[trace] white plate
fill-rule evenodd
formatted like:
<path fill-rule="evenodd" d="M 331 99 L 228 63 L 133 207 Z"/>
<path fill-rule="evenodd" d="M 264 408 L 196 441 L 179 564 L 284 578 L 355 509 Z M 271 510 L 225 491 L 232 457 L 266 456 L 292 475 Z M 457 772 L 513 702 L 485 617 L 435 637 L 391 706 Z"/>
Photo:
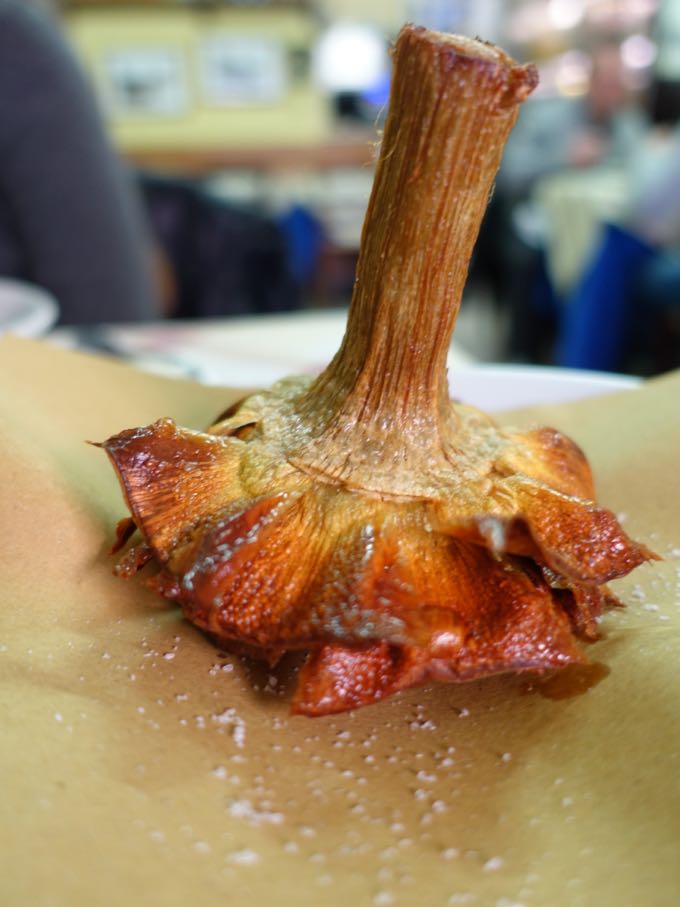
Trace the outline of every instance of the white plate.
<path fill-rule="evenodd" d="M 346 313 L 341 311 L 295 313 L 208 322 L 158 322 L 149 324 L 56 329 L 50 336 L 51 341 L 67 347 L 81 347 L 116 355 L 145 370 L 176 377 L 189 377 L 206 384 L 248 388 L 266 387 L 289 374 L 317 374 L 331 358 L 341 342 L 345 327 Z M 627 376 L 535 366 L 473 364 L 469 355 L 454 342 L 448 361 L 450 388 L 453 397 L 491 412 L 538 404 L 566 402 L 638 386 L 639 379 Z"/>
<path fill-rule="evenodd" d="M 541 404 L 564 403 L 637 387 L 641 384 L 641 379 L 632 376 L 538 366 L 496 365 L 462 366 L 461 368 L 449 370 L 449 380 L 452 397 L 490 412 L 494 412 Z"/>
<path fill-rule="evenodd" d="M 46 291 L 33 285 L 16 280 L 0 277 L 0 334 L 10 333 L 25 337 L 39 336 L 47 332 L 56 321 L 58 316 L 58 306 L 53 297 Z"/>

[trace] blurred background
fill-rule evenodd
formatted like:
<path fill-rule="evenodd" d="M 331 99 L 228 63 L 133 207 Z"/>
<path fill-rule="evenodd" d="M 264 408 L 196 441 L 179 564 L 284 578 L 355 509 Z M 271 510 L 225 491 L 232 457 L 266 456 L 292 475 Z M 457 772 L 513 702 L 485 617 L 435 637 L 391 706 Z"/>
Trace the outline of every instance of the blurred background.
<path fill-rule="evenodd" d="M 552 364 L 649 375 L 680 364 L 680 0 L 364 0 L 194 0 L 66 0 L 62 3 L 0 1 L 0 77 L 2 73 L 3 16 L 15 5 L 31 9 L 32 23 L 55 31 L 74 59 L 104 125 L 105 139 L 122 165 L 136 220 L 127 233 L 141 237 L 153 302 L 136 310 L 63 305 L 62 325 L 154 318 L 195 319 L 348 306 L 362 221 L 372 181 L 376 142 L 389 100 L 390 70 L 389 47 L 404 21 L 481 37 L 499 44 L 520 60 L 537 63 L 541 86 L 525 105 L 509 144 L 477 246 L 456 339 L 479 360 Z M 0 273 L 41 283 L 34 252 L 2 258 L 3 218 L 0 214 Z M 10 223 L 17 175 L 3 184 L 3 157 L 11 140 L 20 146 L 24 132 L 17 126 L 0 141 L 0 212 L 4 194 Z M 25 96 L 14 65 L 14 102 L 41 91 L 45 98 L 56 97 L 57 77 L 31 74 Z M 37 135 L 35 154 L 57 161 L 57 145 L 70 133 L 68 114 L 53 138 Z M 95 177 L 87 202 L 107 198 L 103 178 Z M 0 90 L 0 122 L 10 109 Z"/>

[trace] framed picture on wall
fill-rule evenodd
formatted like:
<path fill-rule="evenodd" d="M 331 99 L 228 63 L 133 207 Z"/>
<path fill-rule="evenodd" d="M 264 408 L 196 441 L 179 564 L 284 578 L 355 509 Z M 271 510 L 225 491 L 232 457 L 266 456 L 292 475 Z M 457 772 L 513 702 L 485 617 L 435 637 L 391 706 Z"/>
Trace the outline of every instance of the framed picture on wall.
<path fill-rule="evenodd" d="M 209 105 L 230 106 L 265 105 L 278 103 L 288 91 L 288 76 L 285 49 L 281 42 L 267 38 L 231 34 L 213 36 L 202 41 L 200 52 L 200 74 L 204 102 Z"/>
<path fill-rule="evenodd" d="M 189 106 L 189 95 L 186 63 L 179 48 L 141 47 L 111 49 L 104 55 L 101 69 L 102 89 L 106 105 L 114 117 L 145 116 L 172 117 L 185 113 Z"/>

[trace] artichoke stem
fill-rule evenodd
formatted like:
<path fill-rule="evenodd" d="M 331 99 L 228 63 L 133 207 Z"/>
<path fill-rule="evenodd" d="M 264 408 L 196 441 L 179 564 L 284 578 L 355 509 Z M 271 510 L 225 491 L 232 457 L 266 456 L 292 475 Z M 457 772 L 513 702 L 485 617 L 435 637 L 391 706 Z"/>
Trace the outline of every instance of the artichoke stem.
<path fill-rule="evenodd" d="M 367 442 L 379 459 L 378 438 L 389 456 L 397 445 L 405 466 L 411 459 L 409 448 L 435 456 L 450 447 L 451 421 L 446 360 L 472 253 L 508 134 L 515 121 L 520 104 L 537 84 L 535 68 L 516 64 L 502 50 L 480 42 L 407 26 L 402 32 L 394 51 L 393 86 L 377 170 L 364 224 L 356 279 L 344 341 L 334 360 L 299 402 L 300 415 L 316 424 L 314 449 L 297 458 L 298 466 L 311 456 L 323 472 L 339 478 L 351 471 L 352 453 Z"/>

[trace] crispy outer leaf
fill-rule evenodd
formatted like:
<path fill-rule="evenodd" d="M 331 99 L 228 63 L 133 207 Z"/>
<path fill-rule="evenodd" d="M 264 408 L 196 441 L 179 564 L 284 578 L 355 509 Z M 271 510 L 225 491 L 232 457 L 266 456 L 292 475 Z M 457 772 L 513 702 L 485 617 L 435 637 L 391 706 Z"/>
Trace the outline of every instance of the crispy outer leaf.
<path fill-rule="evenodd" d="M 497 471 L 509 475 L 530 475 L 534 481 L 542 483 L 563 494 L 591 501 L 595 494 L 591 469 L 583 452 L 577 444 L 557 430 L 549 427 L 541 426 L 525 432 L 509 432 L 508 436 L 514 443 L 506 449 L 495 465 Z"/>
<path fill-rule="evenodd" d="M 564 495 L 547 487 L 521 477 L 508 477 L 503 483 L 517 499 L 517 509 L 540 553 L 540 558 L 554 571 L 575 581 L 600 584 L 626 574 L 647 560 L 657 558 L 645 546 L 630 539 L 612 512 L 593 503 Z"/>
<path fill-rule="evenodd" d="M 169 589 L 195 623 L 215 635 L 267 648 L 308 646 L 321 639 L 365 640 L 378 638 L 403 639 L 402 622 L 385 608 L 376 609 L 372 601 L 365 602 L 356 591 L 358 565 L 370 561 L 371 534 L 363 523 L 357 523 L 357 514 L 364 516 L 359 498 L 321 485 L 306 492 L 283 493 L 232 506 L 179 548 L 168 561 L 167 568 L 177 581 Z"/>
<path fill-rule="evenodd" d="M 568 616 L 551 589 L 530 564 L 516 559 L 495 560 L 490 553 L 476 545 L 450 539 L 441 543 L 439 567 L 446 572 L 432 572 L 432 559 L 422 564 L 404 559 L 398 572 L 391 579 L 394 611 L 410 605 L 421 620 L 421 645 L 395 645 L 385 641 L 361 648 L 336 645 L 318 646 L 302 671 L 293 706 L 294 711 L 312 715 L 327 714 L 375 702 L 397 691 L 431 681 L 461 681 L 513 670 L 544 670 L 584 661 L 574 641 Z M 426 617 L 429 637 L 424 634 Z"/>
<path fill-rule="evenodd" d="M 510 554 L 529 557 L 575 583 L 602 584 L 624 575 L 641 564 L 659 558 L 645 546 L 632 540 L 622 528 L 614 514 L 590 501 L 567 495 L 525 475 L 513 475 L 495 479 L 487 499 L 476 516 L 459 518 L 454 507 L 436 505 L 432 507 L 433 523 L 440 531 L 484 545 L 499 555 Z"/>
<path fill-rule="evenodd" d="M 158 558 L 163 562 L 169 558 L 173 549 L 188 532 L 239 496 L 239 480 L 238 475 L 242 442 L 180 428 L 171 419 L 162 419 L 146 427 L 124 431 L 101 444 L 117 470 L 125 496 L 135 522 Z"/>

